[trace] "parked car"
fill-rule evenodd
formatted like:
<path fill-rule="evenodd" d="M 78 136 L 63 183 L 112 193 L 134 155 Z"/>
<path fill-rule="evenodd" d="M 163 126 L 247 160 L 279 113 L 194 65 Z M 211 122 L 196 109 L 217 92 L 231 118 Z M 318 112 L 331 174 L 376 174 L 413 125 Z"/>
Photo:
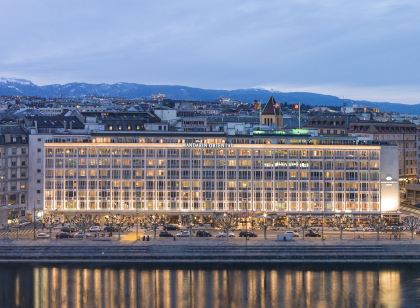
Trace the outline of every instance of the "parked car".
<path fill-rule="evenodd" d="M 51 236 L 47 233 L 43 232 L 39 232 L 38 234 L 37 232 L 37 239 L 49 239 L 50 237 Z"/>
<path fill-rule="evenodd" d="M 69 226 L 65 226 L 61 228 L 61 232 L 69 233 L 74 232 L 76 232 L 77 231 L 75 227 Z"/>
<path fill-rule="evenodd" d="M 293 239 L 295 236 L 296 232 L 292 231 L 285 231 L 283 235 L 280 234 L 277 236 L 277 240 L 289 241 L 293 240 Z"/>
<path fill-rule="evenodd" d="M 118 232 L 119 230 L 119 228 L 115 226 L 113 226 L 107 225 L 109 226 L 105 226 L 104 229 L 105 232 Z"/>
<path fill-rule="evenodd" d="M 101 232 L 101 230 L 100 226 L 94 225 L 89 228 L 89 232 Z"/>
<path fill-rule="evenodd" d="M 227 236 L 226 232 L 220 232 L 215 236 L 219 238 L 226 237 L 227 237 Z M 229 232 L 229 237 L 235 237 L 235 234 L 233 232 Z"/>
<path fill-rule="evenodd" d="M 376 230 L 372 227 L 364 227 L 363 230 L 365 232 L 373 232 Z"/>
<path fill-rule="evenodd" d="M 212 234 L 206 231 L 202 230 L 198 230 L 196 233 L 196 237 L 212 237 Z"/>
<path fill-rule="evenodd" d="M 320 237 L 322 236 L 318 233 L 312 230 L 309 230 L 305 235 L 305 237 Z"/>
<path fill-rule="evenodd" d="M 89 233 L 77 232 L 79 233 L 74 234 L 74 238 L 81 239 L 92 237 L 93 236 Z"/>
<path fill-rule="evenodd" d="M 167 231 L 162 231 L 159 233 L 159 237 L 173 237 L 173 235 Z"/>
<path fill-rule="evenodd" d="M 286 232 L 284 233 L 289 232 L 293 234 L 293 237 L 300 237 L 300 236 L 299 232 L 298 232 L 294 230 L 289 230 L 285 231 Z"/>
<path fill-rule="evenodd" d="M 28 221 L 22 221 L 19 223 L 19 227 L 23 227 L 28 225 L 32 223 Z"/>
<path fill-rule="evenodd" d="M 169 231 L 178 231 L 180 229 L 179 226 L 175 225 L 168 224 L 164 226 L 164 230 Z"/>
<path fill-rule="evenodd" d="M 190 232 L 185 230 L 183 231 L 182 231 L 176 234 L 176 237 L 190 237 Z"/>
<path fill-rule="evenodd" d="M 255 232 L 249 231 L 242 231 L 239 233 L 239 237 L 257 237 L 257 234 L 253 233 Z"/>
<path fill-rule="evenodd" d="M 75 237 L 73 236 L 74 235 L 68 232 L 61 232 L 57 234 L 56 233 L 56 238 L 59 239 L 67 239 Z"/>

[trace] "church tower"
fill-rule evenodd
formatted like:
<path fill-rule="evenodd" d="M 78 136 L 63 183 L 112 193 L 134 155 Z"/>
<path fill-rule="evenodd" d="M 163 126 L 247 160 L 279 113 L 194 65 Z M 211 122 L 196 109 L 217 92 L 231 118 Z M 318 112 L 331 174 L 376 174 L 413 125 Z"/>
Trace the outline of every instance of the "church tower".
<path fill-rule="evenodd" d="M 281 111 L 280 105 L 276 102 L 273 96 L 271 96 L 268 102 L 265 106 L 261 113 L 260 124 L 262 125 L 269 126 L 272 128 L 279 129 L 283 128 L 283 115 Z"/>

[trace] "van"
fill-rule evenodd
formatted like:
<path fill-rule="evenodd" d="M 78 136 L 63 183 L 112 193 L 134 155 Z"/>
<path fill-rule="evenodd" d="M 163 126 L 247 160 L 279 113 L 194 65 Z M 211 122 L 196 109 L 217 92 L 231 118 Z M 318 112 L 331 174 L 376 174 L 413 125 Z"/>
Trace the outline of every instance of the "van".
<path fill-rule="evenodd" d="M 294 236 L 294 232 L 292 231 L 285 231 L 284 234 L 278 234 L 277 236 L 277 240 L 280 241 L 292 241 Z"/>

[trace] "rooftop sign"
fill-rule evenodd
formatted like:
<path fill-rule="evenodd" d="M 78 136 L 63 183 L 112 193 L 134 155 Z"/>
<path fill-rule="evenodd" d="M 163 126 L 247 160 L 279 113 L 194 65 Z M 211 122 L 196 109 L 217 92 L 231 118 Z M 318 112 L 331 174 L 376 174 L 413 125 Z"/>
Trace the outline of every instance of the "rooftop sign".
<path fill-rule="evenodd" d="M 198 143 L 185 143 L 185 147 L 190 148 L 231 148 L 232 146 L 232 144 L 224 143 L 202 143 L 196 142 Z"/>

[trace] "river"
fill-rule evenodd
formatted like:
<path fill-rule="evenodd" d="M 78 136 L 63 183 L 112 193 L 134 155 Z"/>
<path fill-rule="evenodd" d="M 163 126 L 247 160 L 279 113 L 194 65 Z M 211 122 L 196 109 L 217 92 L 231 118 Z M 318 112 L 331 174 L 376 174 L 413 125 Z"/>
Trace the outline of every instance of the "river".
<path fill-rule="evenodd" d="M 9 267 L 1 266 L 0 271 L 0 307 L 37 307 L 41 308 L 92 307 L 144 307 L 149 308 L 160 307 L 281 307 L 420 307 L 420 268 L 413 267 L 343 268 L 298 268 L 216 269 L 150 269 L 107 267 L 94 268 L 59 266 L 61 267 Z"/>

